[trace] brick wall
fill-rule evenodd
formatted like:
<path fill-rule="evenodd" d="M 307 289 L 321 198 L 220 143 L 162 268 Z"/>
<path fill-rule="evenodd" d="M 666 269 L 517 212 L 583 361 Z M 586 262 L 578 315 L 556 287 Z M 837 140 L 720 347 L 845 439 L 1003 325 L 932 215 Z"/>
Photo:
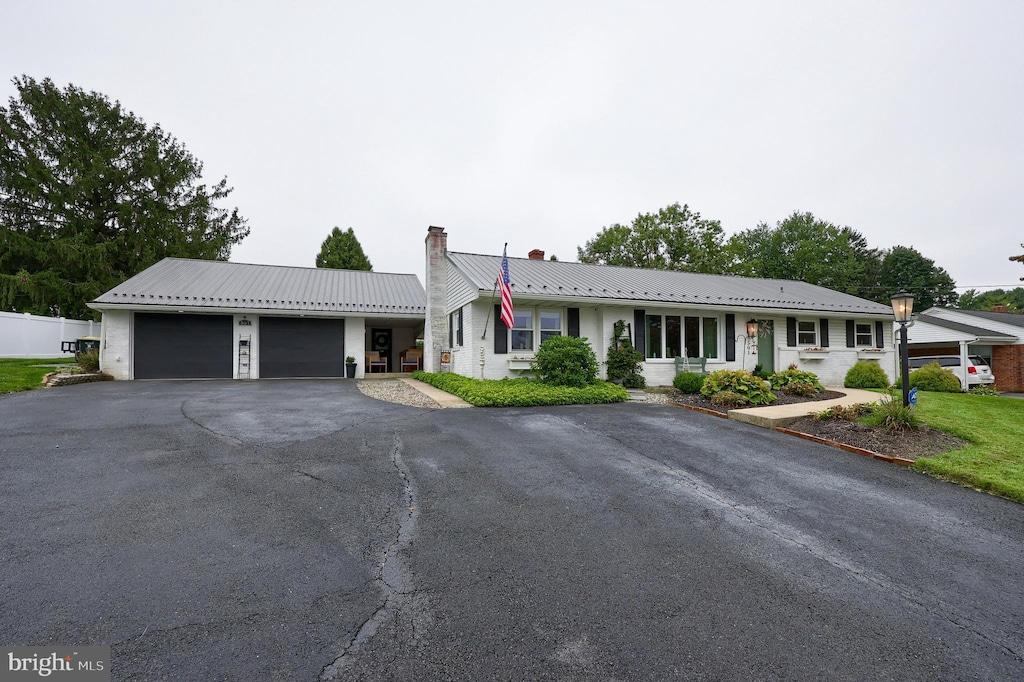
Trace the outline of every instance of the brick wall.
<path fill-rule="evenodd" d="M 996 378 L 996 385 L 1000 391 L 1017 392 L 1024 392 L 1024 345 L 1012 345 L 1010 346 L 993 346 L 992 350 L 993 362 L 992 370 Z"/>

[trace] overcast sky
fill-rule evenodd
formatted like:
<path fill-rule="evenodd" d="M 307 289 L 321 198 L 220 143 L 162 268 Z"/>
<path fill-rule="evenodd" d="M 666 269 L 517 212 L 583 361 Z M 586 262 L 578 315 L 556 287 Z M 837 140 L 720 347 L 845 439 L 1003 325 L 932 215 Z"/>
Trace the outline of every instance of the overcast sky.
<path fill-rule="evenodd" d="M 948 270 L 960 287 L 1018 286 L 1024 267 L 1007 259 L 1024 251 L 1024 1 L 839 2 L 397 2 L 49 2 L 6 2 L 0 51 L 0 101 L 15 93 L 10 78 L 23 74 L 100 92 L 175 135 L 202 163 L 211 182 L 226 176 L 235 189 L 229 200 L 248 219 L 252 234 L 232 252 L 232 261 L 311 266 L 331 227 L 353 227 L 376 271 L 423 273 L 425 231 L 430 224 L 447 228 L 449 250 L 481 253 L 523 256 L 536 247 L 567 261 L 604 226 L 678 202 L 720 222 L 729 234 L 802 211 L 864 233 L 871 247 L 913 246 Z"/>

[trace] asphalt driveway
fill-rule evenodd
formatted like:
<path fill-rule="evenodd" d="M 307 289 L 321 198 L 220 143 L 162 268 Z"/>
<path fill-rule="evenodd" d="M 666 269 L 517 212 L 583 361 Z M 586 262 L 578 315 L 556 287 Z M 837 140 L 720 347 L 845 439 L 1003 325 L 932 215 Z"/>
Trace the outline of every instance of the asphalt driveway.
<path fill-rule="evenodd" d="M 373 401 L 344 381 L 92 383 L 0 398 L 0 522 L 0 632 L 5 645 L 111 644 L 113 679 L 400 679 L 1022 679 L 1024 670 L 1024 507 L 847 453 L 677 408 L 641 404 L 498 410 L 423 410 Z"/>

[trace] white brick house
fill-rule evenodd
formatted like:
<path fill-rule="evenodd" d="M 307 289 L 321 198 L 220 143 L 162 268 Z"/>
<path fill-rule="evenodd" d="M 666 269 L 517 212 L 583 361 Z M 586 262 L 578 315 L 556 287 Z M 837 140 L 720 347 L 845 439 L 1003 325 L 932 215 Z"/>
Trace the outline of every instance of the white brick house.
<path fill-rule="evenodd" d="M 467 376 L 492 379 L 523 375 L 541 340 L 554 333 L 588 338 L 599 361 L 605 360 L 616 322 L 623 321 L 635 346 L 644 354 L 643 373 L 649 385 L 669 385 L 675 374 L 675 356 L 705 358 L 707 371 L 724 368 L 752 370 L 759 363 L 766 372 L 795 364 L 818 375 L 824 385 L 841 386 L 847 370 L 861 358 L 878 362 L 892 379 L 895 365 L 891 307 L 801 282 L 675 272 L 543 260 L 543 252 L 534 251 L 529 258 L 509 258 L 516 321 L 512 330 L 503 325 L 495 307 L 499 302 L 493 290 L 502 257 L 447 251 L 447 235 L 442 227 L 429 227 L 426 240 L 427 311 L 424 369 L 438 372 L 442 351 L 450 351 L 451 371 Z M 745 333 L 748 321 L 757 321 L 758 335 L 750 340 Z"/>

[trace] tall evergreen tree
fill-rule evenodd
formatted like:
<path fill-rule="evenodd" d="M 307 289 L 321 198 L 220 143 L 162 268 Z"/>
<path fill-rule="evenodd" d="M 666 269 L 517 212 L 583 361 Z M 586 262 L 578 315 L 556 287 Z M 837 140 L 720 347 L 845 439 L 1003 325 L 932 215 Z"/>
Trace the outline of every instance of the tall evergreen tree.
<path fill-rule="evenodd" d="M 334 227 L 332 231 L 322 244 L 320 252 L 316 258 L 316 267 L 356 270 L 372 271 L 372 265 L 362 248 L 351 226 L 343 233 L 338 227 Z"/>
<path fill-rule="evenodd" d="M 101 94 L 69 85 L 61 90 L 49 78 L 39 82 L 24 75 L 13 80 L 18 92 L 0 112 L 0 309 L 72 317 L 93 316 L 85 303 L 166 256 L 227 260 L 231 248 L 250 233 L 239 212 L 215 205 L 232 193 L 225 178 L 210 187 L 202 183 L 203 165 L 159 125 L 149 126 L 135 114 Z"/>

